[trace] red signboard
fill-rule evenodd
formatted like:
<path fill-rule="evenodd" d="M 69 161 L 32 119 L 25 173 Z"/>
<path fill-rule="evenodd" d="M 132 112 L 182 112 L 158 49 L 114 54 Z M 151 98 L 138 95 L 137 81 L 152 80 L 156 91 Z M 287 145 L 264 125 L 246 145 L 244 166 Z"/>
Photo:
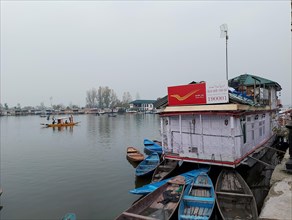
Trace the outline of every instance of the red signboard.
<path fill-rule="evenodd" d="M 206 84 L 204 83 L 200 83 L 198 84 L 191 84 L 178 86 L 168 87 L 168 105 L 170 106 L 185 105 L 202 104 L 206 104 Z"/>

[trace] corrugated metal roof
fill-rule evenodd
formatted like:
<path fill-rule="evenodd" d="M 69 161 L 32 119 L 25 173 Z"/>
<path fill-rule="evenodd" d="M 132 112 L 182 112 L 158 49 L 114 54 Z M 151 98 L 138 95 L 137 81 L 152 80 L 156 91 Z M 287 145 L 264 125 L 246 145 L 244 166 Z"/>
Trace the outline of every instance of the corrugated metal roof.
<path fill-rule="evenodd" d="M 278 92 L 279 91 L 282 89 L 280 85 L 276 82 L 271 80 L 266 79 L 261 77 L 246 73 L 236 77 L 229 80 L 229 82 L 231 85 L 232 87 L 232 83 L 236 82 L 240 85 L 249 86 L 253 85 L 256 83 L 257 87 L 259 85 L 271 86 L 274 86 Z"/>

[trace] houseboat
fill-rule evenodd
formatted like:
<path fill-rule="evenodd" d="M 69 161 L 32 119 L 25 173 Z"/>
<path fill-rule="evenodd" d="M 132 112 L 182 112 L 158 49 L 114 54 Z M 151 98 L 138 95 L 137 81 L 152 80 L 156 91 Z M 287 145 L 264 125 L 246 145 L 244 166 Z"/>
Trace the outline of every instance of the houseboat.
<path fill-rule="evenodd" d="M 244 74 L 227 81 L 217 82 L 195 82 L 185 85 L 174 86 L 168 87 L 168 95 L 157 102 L 155 107 L 165 107 L 160 114 L 161 118 L 161 125 L 162 145 L 166 159 L 178 160 L 182 161 L 223 166 L 232 167 L 234 168 L 244 163 L 251 166 L 256 159 L 253 155 L 260 154 L 265 147 L 269 147 L 274 143 L 276 136 L 272 131 L 275 126 L 277 126 L 276 115 L 278 108 L 277 92 L 281 90 L 281 86 L 276 82 L 253 75 L 249 74 Z"/>

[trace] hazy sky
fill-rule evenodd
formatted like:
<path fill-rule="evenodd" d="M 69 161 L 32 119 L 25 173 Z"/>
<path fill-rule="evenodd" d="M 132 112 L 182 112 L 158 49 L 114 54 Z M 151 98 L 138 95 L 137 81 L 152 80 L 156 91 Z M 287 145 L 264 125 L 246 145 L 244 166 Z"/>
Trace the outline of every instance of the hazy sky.
<path fill-rule="evenodd" d="M 186 84 L 192 81 L 213 81 L 226 79 L 225 60 L 225 39 L 220 37 L 220 25 L 224 23 L 228 25 L 229 38 L 228 45 L 229 79 L 248 72 L 278 82 L 282 87 L 281 97 L 283 104 L 291 104 L 291 11 L 290 0 L 282 1 L 40 1 L 1 1 L 1 104 L 7 103 L 10 108 L 19 104 L 23 106 L 37 106 L 42 102 L 46 105 L 57 104 L 85 106 L 86 91 L 95 88 L 107 86 L 114 90 L 121 100 L 123 92 L 130 92 L 134 100 L 139 93 L 140 99 L 155 99 L 166 95 L 168 86 Z"/>

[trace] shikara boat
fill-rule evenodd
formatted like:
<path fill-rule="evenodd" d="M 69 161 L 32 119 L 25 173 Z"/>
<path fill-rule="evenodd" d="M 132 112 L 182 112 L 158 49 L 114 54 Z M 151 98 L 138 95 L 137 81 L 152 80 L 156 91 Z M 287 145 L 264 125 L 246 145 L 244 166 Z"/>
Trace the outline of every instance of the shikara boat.
<path fill-rule="evenodd" d="M 152 177 L 152 182 L 158 182 L 168 177 L 175 169 L 178 165 L 178 161 L 174 160 L 172 160 L 164 159 L 155 170 Z"/>
<path fill-rule="evenodd" d="M 127 158 L 129 161 L 136 162 L 140 162 L 144 160 L 144 156 L 139 150 L 134 147 L 127 147 Z"/>
<path fill-rule="evenodd" d="M 213 183 L 207 173 L 202 173 L 193 179 L 192 183 L 188 184 L 185 189 L 182 199 L 179 206 L 178 215 L 178 220 L 193 219 L 208 220 L 211 216 L 214 208 L 215 202 L 215 195 Z"/>
<path fill-rule="evenodd" d="M 73 116 L 69 116 L 71 117 L 65 117 L 54 119 L 54 117 L 52 123 L 48 124 L 42 123 L 40 124 L 43 125 L 47 127 L 65 127 L 77 125 L 80 122 L 73 122 Z"/>
<path fill-rule="evenodd" d="M 144 139 L 144 144 L 145 148 L 144 149 L 145 153 L 150 154 L 154 152 L 157 152 L 158 154 L 162 154 L 162 146 L 158 144 L 159 143 L 155 141 L 155 142 L 148 139 Z"/>
<path fill-rule="evenodd" d="M 160 155 L 159 157 L 158 153 L 153 153 L 147 157 L 141 162 L 139 164 L 136 168 L 135 174 L 137 175 L 135 176 L 143 176 L 152 175 L 158 165 L 159 165 L 160 161 Z"/>
<path fill-rule="evenodd" d="M 128 209 L 120 214 L 116 219 L 117 220 L 128 219 L 135 220 L 148 219 L 146 220 L 170 219 L 173 214 L 177 208 L 183 194 L 185 185 L 185 178 L 182 176 L 176 176 L 168 181 L 157 189 L 136 202 Z"/>
<path fill-rule="evenodd" d="M 57 124 L 59 123 L 55 124 L 43 124 L 47 127 L 64 127 L 77 125 L 79 122 L 73 122 L 69 123 L 70 122 L 66 123 L 61 123 Z"/>
<path fill-rule="evenodd" d="M 158 188 L 162 185 L 166 183 L 170 178 L 157 182 L 153 182 L 145 185 L 141 187 L 136 188 L 129 191 L 130 193 L 140 195 L 147 195 L 147 194 L 152 192 Z M 192 182 L 193 178 L 198 176 L 200 173 L 204 172 L 208 172 L 208 169 L 206 168 L 202 168 L 198 169 L 195 169 L 184 173 L 179 175 L 185 177 L 186 184 L 188 184 Z"/>
<path fill-rule="evenodd" d="M 237 171 L 233 170 L 224 169 L 220 173 L 215 186 L 216 198 L 217 205 L 221 215 L 224 220 L 239 219 L 258 219 L 258 215 L 256 202 L 254 197 L 250 189 L 247 184 L 241 176 Z"/>

